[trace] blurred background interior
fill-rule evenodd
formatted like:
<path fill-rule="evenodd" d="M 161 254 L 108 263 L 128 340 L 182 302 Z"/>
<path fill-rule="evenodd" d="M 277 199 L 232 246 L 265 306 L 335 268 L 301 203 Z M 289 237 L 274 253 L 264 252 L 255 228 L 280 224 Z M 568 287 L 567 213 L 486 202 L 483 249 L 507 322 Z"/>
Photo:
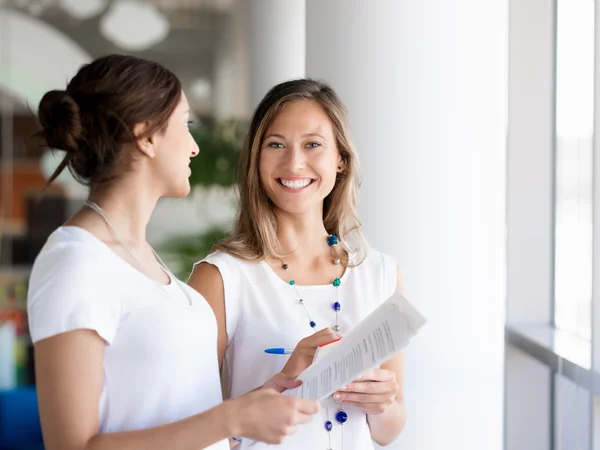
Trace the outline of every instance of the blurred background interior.
<path fill-rule="evenodd" d="M 40 197 L 41 190 L 62 155 L 34 144 L 29 138 L 37 129 L 35 111 L 44 91 L 63 88 L 82 64 L 109 53 L 126 53 L 160 62 L 179 76 L 193 111 L 193 133 L 201 152 L 192 163 L 192 193 L 187 199 L 161 201 L 148 229 L 148 239 L 184 280 L 192 267 L 230 228 L 235 210 L 234 167 L 252 110 L 270 87 L 284 80 L 308 76 L 328 80 L 346 103 L 363 170 L 360 211 L 370 244 L 395 256 L 404 274 L 407 296 L 430 321 L 407 350 L 405 389 L 409 412 L 408 426 L 391 449 L 432 450 L 600 450 L 600 239 L 600 204 L 595 135 L 599 125 L 600 37 L 595 0 L 140 0 L 0 0 L 0 450 L 43 449 L 37 413 L 32 353 L 25 314 L 28 276 L 32 263 L 49 234 L 82 205 L 87 193 L 66 173 Z"/>

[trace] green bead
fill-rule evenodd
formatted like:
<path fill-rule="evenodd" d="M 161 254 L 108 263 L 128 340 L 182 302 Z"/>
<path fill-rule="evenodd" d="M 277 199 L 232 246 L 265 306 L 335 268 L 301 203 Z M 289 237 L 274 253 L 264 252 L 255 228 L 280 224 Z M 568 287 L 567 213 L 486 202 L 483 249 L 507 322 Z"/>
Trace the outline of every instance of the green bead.
<path fill-rule="evenodd" d="M 290 280 L 289 283 L 289 284 L 293 286 L 295 283 L 295 281 L 294 280 Z"/>
<path fill-rule="evenodd" d="M 336 278 L 333 283 L 333 285 L 337 287 L 341 285 L 341 282 L 339 278 Z"/>

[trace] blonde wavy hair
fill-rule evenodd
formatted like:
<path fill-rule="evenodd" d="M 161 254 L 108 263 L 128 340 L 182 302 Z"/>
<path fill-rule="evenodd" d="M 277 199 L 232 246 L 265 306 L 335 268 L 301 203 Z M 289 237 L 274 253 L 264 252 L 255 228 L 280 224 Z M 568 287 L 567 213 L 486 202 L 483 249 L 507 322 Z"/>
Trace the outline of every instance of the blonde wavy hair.
<path fill-rule="evenodd" d="M 308 100 L 316 102 L 322 107 L 330 119 L 336 140 L 337 148 L 344 162 L 345 168 L 337 176 L 333 191 L 324 199 L 323 212 L 323 223 L 328 234 L 338 236 L 341 246 L 349 256 L 347 265 L 356 266 L 363 262 L 367 251 L 367 245 L 362 232 L 356 205 L 360 182 L 358 157 L 350 138 L 347 123 L 345 107 L 333 89 L 327 83 L 310 79 L 299 79 L 281 83 L 270 90 L 257 107 L 253 115 L 240 157 L 237 175 L 238 181 L 239 209 L 232 233 L 214 247 L 213 251 L 221 250 L 244 260 L 257 261 L 273 258 L 285 258 L 276 233 L 276 215 L 271 202 L 264 190 L 259 177 L 259 157 L 265 133 L 272 121 L 287 104 L 301 100 Z"/>

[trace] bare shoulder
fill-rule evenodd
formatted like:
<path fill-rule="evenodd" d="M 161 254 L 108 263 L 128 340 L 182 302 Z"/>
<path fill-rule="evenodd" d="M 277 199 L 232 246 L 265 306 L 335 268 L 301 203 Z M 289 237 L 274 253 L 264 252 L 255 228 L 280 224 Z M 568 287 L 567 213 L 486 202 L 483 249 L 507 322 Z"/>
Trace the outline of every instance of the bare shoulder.
<path fill-rule="evenodd" d="M 208 262 L 202 262 L 196 265 L 195 265 L 188 281 L 188 284 L 206 298 L 209 302 L 217 296 L 223 298 L 223 281 L 219 268 Z"/>
<path fill-rule="evenodd" d="M 396 268 L 397 273 L 396 280 L 396 292 L 400 293 L 400 294 L 404 295 L 404 278 L 399 266 L 398 264 Z"/>

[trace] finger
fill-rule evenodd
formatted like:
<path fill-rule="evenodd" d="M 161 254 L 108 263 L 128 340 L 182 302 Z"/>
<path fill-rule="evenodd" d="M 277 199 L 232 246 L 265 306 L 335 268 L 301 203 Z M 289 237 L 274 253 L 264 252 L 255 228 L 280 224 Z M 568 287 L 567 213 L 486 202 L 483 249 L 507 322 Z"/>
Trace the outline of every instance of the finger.
<path fill-rule="evenodd" d="M 272 377 L 271 380 L 278 386 L 282 388 L 289 389 L 297 387 L 301 385 L 303 381 L 296 379 L 293 377 L 280 372 Z"/>
<path fill-rule="evenodd" d="M 291 379 L 287 380 L 282 380 L 280 384 L 277 386 L 284 390 L 293 389 L 298 387 L 303 384 L 301 380 L 296 380 Z"/>
<path fill-rule="evenodd" d="M 294 380 L 294 378 L 286 375 L 282 373 L 278 373 L 269 379 L 262 387 L 267 389 L 269 388 L 274 390 L 280 393 L 287 389 L 291 389 L 297 387 L 301 384 L 301 380 Z"/>
<path fill-rule="evenodd" d="M 370 403 L 354 402 L 348 401 L 343 403 L 346 406 L 353 406 L 361 409 L 366 412 L 379 413 L 385 411 L 386 405 L 375 403 Z"/>
<path fill-rule="evenodd" d="M 297 429 L 298 428 L 294 425 L 290 425 L 292 426 L 287 426 L 284 431 L 285 435 L 285 436 L 290 435 L 296 433 Z"/>
<path fill-rule="evenodd" d="M 307 347 L 314 353 L 318 347 L 323 346 L 326 344 L 332 343 L 340 339 L 340 337 L 333 335 L 324 335 L 320 336 L 313 336 L 309 339 L 303 343 L 303 347 Z"/>
<path fill-rule="evenodd" d="M 332 335 L 336 334 L 336 333 L 331 327 L 327 327 L 327 328 L 322 329 L 312 335 L 313 336 Z"/>
<path fill-rule="evenodd" d="M 322 343 L 330 342 L 330 341 L 341 338 L 342 336 L 340 333 L 336 332 L 331 328 L 325 328 L 305 339 L 313 342 L 318 341 Z"/>
<path fill-rule="evenodd" d="M 318 402 L 311 400 L 296 398 L 296 408 L 299 413 L 311 415 L 318 412 L 320 408 Z"/>
<path fill-rule="evenodd" d="M 373 369 L 366 372 L 360 377 L 355 381 L 388 381 L 395 380 L 395 372 L 385 369 Z"/>
<path fill-rule="evenodd" d="M 335 400 L 344 403 L 348 401 L 352 402 L 369 403 L 386 403 L 390 401 L 390 396 L 382 394 L 353 393 L 349 393 L 335 393 L 333 397 Z"/>
<path fill-rule="evenodd" d="M 299 412 L 298 411 L 295 421 L 296 424 L 302 424 L 310 422 L 312 419 L 312 414 L 306 414 Z"/>
<path fill-rule="evenodd" d="M 342 392 L 369 393 L 374 394 L 397 393 L 398 389 L 397 384 L 393 381 L 382 382 L 376 381 L 362 381 L 360 382 L 356 382 L 350 383 L 345 387 L 339 390 Z"/>

